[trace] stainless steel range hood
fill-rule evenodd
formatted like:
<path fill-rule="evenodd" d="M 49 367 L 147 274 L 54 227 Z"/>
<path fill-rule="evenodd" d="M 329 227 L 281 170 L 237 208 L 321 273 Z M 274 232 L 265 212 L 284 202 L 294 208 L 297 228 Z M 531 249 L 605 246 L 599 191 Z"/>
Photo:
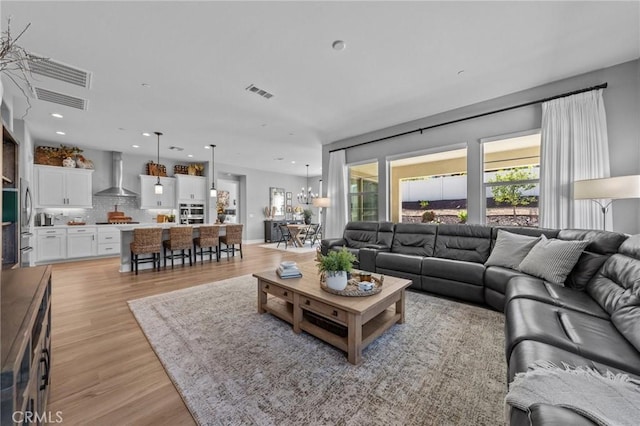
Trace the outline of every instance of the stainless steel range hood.
<path fill-rule="evenodd" d="M 98 192 L 93 195 L 98 196 L 108 196 L 131 197 L 136 197 L 139 195 L 123 187 L 123 167 L 122 152 L 112 152 L 112 186 L 109 188 Z"/>

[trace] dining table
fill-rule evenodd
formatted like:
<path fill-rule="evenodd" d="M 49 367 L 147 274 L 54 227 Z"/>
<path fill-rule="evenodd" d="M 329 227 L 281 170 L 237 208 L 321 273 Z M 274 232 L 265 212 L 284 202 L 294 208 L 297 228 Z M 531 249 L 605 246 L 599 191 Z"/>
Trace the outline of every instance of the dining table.
<path fill-rule="evenodd" d="M 304 238 L 306 235 L 306 233 L 301 231 L 309 230 L 308 229 L 310 225 L 304 224 L 287 224 L 287 228 L 288 228 L 291 235 L 291 239 L 296 247 L 304 247 Z"/>

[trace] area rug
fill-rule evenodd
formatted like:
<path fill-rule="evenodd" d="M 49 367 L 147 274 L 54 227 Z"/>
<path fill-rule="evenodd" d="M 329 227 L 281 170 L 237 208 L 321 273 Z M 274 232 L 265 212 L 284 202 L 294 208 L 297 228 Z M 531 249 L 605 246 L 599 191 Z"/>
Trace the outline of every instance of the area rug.
<path fill-rule="evenodd" d="M 317 242 L 313 247 L 307 244 L 303 247 L 295 247 L 289 244 L 285 247 L 285 243 L 280 243 L 279 248 L 277 243 L 266 244 L 260 245 L 260 247 L 290 252 L 295 253 L 306 253 L 315 252 L 319 246 Z"/>
<path fill-rule="evenodd" d="M 504 423 L 503 401 L 506 393 L 506 368 L 504 358 L 503 318 L 500 313 L 415 292 L 408 292 L 406 303 L 406 323 L 394 326 L 363 351 L 363 364 L 356 366 L 349 364 L 344 353 L 305 333 L 294 334 L 290 325 L 270 315 L 257 313 L 256 279 L 247 275 L 240 277 L 131 301 L 129 305 L 152 346 L 197 422 L 202 425 L 493 425 Z"/>

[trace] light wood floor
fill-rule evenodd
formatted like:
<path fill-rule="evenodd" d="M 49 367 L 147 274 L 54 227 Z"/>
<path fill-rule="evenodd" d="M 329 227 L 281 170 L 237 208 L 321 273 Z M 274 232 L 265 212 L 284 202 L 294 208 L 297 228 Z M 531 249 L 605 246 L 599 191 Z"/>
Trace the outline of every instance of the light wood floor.
<path fill-rule="evenodd" d="M 238 254 L 228 262 L 224 256 L 219 263 L 213 262 L 157 271 L 141 271 L 138 276 L 118 272 L 119 259 L 114 258 L 55 264 L 53 270 L 52 327 L 52 379 L 49 410 L 55 412 L 60 410 L 65 424 L 72 425 L 152 425 L 190 425 L 195 423 L 129 309 L 126 301 L 147 296 L 274 268 L 283 260 L 293 260 L 300 262 L 313 259 L 314 253 L 298 254 L 262 248 L 257 245 L 244 245 L 244 260 Z"/>

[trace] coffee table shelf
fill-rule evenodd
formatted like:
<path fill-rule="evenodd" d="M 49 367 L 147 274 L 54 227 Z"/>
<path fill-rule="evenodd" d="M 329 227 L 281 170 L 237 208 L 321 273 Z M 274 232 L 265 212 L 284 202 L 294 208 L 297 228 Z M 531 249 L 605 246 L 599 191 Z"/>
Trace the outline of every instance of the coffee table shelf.
<path fill-rule="evenodd" d="M 274 296 L 268 298 L 268 302 L 264 307 L 265 310 L 275 316 L 291 324 L 293 323 L 293 303 L 285 301 Z"/>

